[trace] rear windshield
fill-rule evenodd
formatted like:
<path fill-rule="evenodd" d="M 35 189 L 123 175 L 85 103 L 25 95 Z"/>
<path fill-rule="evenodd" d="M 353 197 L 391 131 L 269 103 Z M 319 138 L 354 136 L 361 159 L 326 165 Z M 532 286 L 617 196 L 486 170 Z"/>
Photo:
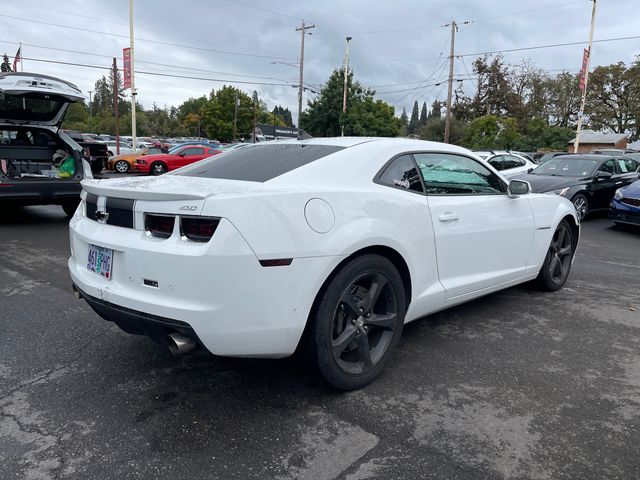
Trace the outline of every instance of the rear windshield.
<path fill-rule="evenodd" d="M 53 119 L 57 115 L 63 104 L 68 102 L 57 97 L 52 96 L 46 100 L 42 95 L 32 97 L 28 96 L 20 96 L 12 95 L 0 92 L 0 116 L 6 119 L 40 121 L 48 121 Z"/>
<path fill-rule="evenodd" d="M 262 182 L 267 181 L 343 149 L 344 147 L 321 145 L 289 144 L 259 144 L 245 148 L 235 149 L 226 153 L 203 160 L 181 170 L 177 175 L 210 178 Z"/>

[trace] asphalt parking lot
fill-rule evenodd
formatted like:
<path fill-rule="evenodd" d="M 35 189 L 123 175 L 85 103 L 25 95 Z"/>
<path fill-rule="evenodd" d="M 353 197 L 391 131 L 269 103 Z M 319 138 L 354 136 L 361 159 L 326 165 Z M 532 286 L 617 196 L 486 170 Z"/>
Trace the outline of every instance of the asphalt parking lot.
<path fill-rule="evenodd" d="M 640 230 L 613 228 L 605 217 L 586 220 L 573 272 L 564 290 L 546 295 L 526 286 L 513 288 L 409 324 L 391 365 L 376 382 L 359 392 L 337 393 L 322 385 L 298 360 L 253 360 L 217 358 L 201 353 L 178 359 L 146 338 L 124 334 L 92 312 L 85 302 L 74 299 L 66 266 L 68 254 L 67 223 L 61 209 L 53 206 L 4 211 L 0 223 L 0 326 L 0 479 L 121 479 L 125 478 L 254 479 L 449 479 L 514 478 L 531 479 L 632 479 L 640 476 Z"/>

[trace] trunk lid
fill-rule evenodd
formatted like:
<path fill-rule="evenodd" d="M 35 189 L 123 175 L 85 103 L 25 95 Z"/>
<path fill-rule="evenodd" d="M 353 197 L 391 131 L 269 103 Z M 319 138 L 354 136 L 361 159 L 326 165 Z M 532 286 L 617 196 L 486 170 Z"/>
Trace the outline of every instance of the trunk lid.
<path fill-rule="evenodd" d="M 123 198 L 137 200 L 165 201 L 184 200 L 200 200 L 215 196 L 245 194 L 254 191 L 263 185 L 259 183 L 243 181 L 201 178 L 172 175 L 163 175 L 156 177 L 142 177 L 101 180 L 83 180 L 82 185 L 84 190 L 91 194 L 99 196 Z"/>
<path fill-rule="evenodd" d="M 70 103 L 84 100 L 82 93 L 75 85 L 54 77 L 29 73 L 8 72 L 0 74 L 0 122 L 4 123 L 59 127 Z"/>

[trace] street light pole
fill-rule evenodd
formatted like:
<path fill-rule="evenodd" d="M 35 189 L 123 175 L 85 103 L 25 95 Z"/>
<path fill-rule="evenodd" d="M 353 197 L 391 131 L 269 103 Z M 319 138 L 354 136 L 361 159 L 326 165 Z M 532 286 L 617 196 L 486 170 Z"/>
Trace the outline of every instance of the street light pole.
<path fill-rule="evenodd" d="M 303 93 L 303 88 L 304 54 L 304 42 L 306 30 L 310 29 L 315 28 L 315 25 L 305 25 L 304 20 L 302 20 L 301 27 L 295 29 L 301 32 L 301 50 L 299 66 L 299 81 L 298 102 L 297 137 L 301 140 L 301 133 L 300 120 L 302 111 Z"/>
<path fill-rule="evenodd" d="M 581 104 L 579 113 L 576 134 L 576 138 L 574 144 L 574 153 L 578 153 L 580 137 L 582 127 L 587 91 L 589 72 L 589 67 L 592 48 L 593 36 L 595 24 L 596 6 L 596 0 L 592 0 L 593 4 L 588 47 L 587 52 L 586 64 L 584 68 L 584 88 L 582 92 Z"/>
<path fill-rule="evenodd" d="M 90 99 L 89 104 L 89 131 L 92 131 L 92 95 L 93 91 L 88 91 Z"/>
<path fill-rule="evenodd" d="M 344 126 L 345 116 L 347 109 L 347 95 L 348 87 L 349 53 L 349 47 L 352 37 L 348 36 L 346 38 L 346 46 L 344 64 L 344 75 L 343 98 L 343 123 L 341 126 L 341 136 L 344 136 Z"/>
<path fill-rule="evenodd" d="M 135 86 L 135 65 L 134 60 L 135 56 L 134 51 L 134 7 L 133 9 L 134 0 L 130 0 L 130 63 L 131 85 L 131 119 L 132 141 L 132 147 L 134 152 L 137 151 L 136 124 L 136 96 L 137 94 Z"/>

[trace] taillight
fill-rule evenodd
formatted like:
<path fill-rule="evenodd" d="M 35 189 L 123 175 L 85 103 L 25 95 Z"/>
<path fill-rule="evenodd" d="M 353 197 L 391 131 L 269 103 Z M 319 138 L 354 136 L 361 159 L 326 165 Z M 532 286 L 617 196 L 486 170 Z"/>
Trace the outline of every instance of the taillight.
<path fill-rule="evenodd" d="M 175 217 L 173 216 L 150 214 L 145 214 L 145 229 L 151 236 L 165 239 L 171 237 L 174 227 L 175 221 Z"/>
<path fill-rule="evenodd" d="M 201 242 L 208 242 L 214 233 L 219 223 L 219 218 L 209 217 L 183 216 L 181 218 L 181 235 L 192 241 Z"/>

